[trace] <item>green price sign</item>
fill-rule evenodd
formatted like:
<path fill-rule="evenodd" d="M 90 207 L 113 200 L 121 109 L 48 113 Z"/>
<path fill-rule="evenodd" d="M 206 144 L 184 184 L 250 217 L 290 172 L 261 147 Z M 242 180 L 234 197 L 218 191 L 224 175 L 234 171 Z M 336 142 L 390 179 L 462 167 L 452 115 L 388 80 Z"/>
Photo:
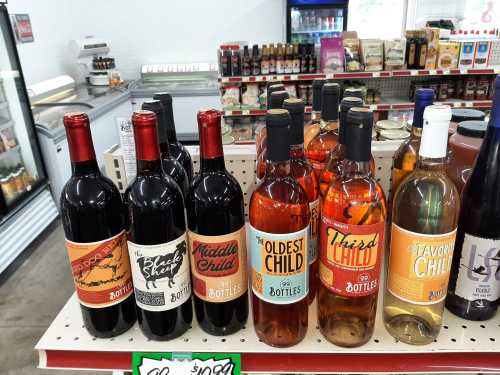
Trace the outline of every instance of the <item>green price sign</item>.
<path fill-rule="evenodd" d="M 240 354 L 202 353 L 151 353 L 133 352 L 132 365 L 133 375 L 240 375 L 241 367 L 241 359 Z"/>

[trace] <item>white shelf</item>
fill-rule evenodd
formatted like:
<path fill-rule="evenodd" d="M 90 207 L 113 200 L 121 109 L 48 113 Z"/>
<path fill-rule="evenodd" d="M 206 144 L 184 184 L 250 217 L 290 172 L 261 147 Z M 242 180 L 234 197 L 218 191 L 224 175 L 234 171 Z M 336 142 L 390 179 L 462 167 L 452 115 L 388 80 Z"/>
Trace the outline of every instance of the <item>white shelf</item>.
<path fill-rule="evenodd" d="M 192 328 L 179 338 L 166 342 L 150 341 L 143 336 L 137 324 L 132 329 L 118 337 L 109 339 L 97 339 L 90 336 L 84 328 L 79 305 L 75 295 L 73 295 L 35 347 L 39 352 L 40 368 L 62 368 L 130 370 L 130 354 L 135 351 L 144 352 L 207 352 L 242 353 L 242 372 L 374 372 L 377 368 L 386 372 L 473 372 L 500 371 L 500 348 L 497 341 L 500 337 L 500 329 L 498 317 L 486 322 L 472 322 L 463 320 L 446 311 L 444 317 L 444 326 L 436 342 L 423 346 L 413 346 L 397 342 L 388 334 L 383 325 L 381 312 L 382 302 L 380 297 L 374 335 L 369 343 L 361 347 L 348 349 L 337 347 L 325 340 L 318 329 L 315 303 L 310 307 L 308 332 L 304 340 L 296 346 L 284 349 L 274 348 L 260 342 L 255 333 L 251 316 L 244 330 L 226 337 L 215 337 L 204 333 L 194 320 Z M 356 354 L 356 361 L 352 360 L 351 354 Z M 302 360 L 293 360 L 298 356 L 302 356 Z M 96 363 L 102 364 L 96 368 Z"/>

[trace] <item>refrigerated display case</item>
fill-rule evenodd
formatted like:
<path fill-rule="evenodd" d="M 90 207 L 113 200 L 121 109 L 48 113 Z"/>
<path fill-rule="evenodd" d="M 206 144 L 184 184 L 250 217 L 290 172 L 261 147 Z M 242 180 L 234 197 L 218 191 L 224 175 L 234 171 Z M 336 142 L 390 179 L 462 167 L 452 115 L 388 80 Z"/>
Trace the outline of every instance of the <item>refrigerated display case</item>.
<path fill-rule="evenodd" d="M 57 215 L 54 202 L 50 195 L 44 166 L 35 132 L 34 123 L 26 89 L 8 13 L 5 5 L 0 3 L 0 238 L 8 240 L 0 242 L 0 274 L 27 245 L 33 241 L 36 237 Z M 15 234 L 10 238 L 5 235 L 8 231 Z"/>
<path fill-rule="evenodd" d="M 286 7 L 286 31 L 288 43 L 312 43 L 319 44 L 321 38 L 326 37 L 340 36 L 342 32 L 346 30 L 347 26 L 348 0 L 287 0 Z"/>

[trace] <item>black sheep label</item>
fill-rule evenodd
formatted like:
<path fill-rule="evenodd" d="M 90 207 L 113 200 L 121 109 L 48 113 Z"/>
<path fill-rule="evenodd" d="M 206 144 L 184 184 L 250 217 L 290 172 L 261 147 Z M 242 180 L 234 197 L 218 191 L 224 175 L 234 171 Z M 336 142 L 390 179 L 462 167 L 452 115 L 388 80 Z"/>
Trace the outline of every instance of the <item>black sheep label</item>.
<path fill-rule="evenodd" d="M 182 236 L 170 242 L 157 245 L 140 245 L 129 241 L 128 246 L 131 264 L 135 296 L 137 305 L 144 310 L 153 311 L 163 311 L 175 308 L 185 302 L 191 296 L 191 286 L 189 268 L 189 256 L 187 246 L 187 238 L 185 233 Z"/>

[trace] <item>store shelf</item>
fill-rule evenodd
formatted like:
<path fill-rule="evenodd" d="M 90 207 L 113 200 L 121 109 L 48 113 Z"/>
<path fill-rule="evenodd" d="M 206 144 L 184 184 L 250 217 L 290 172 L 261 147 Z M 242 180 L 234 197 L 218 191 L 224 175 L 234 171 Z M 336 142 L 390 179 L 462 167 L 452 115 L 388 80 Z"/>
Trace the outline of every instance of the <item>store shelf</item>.
<path fill-rule="evenodd" d="M 288 81 L 306 81 L 316 79 L 352 79 L 375 78 L 409 77 L 412 76 L 437 76 L 460 75 L 477 75 L 500 74 L 500 69 L 486 68 L 488 69 L 445 69 L 423 70 L 377 71 L 379 72 L 342 72 L 336 73 L 296 74 L 274 75 L 244 76 L 224 77 L 219 77 L 219 82 L 224 83 L 251 82 L 264 82 L 274 80 L 285 82 Z"/>
<path fill-rule="evenodd" d="M 335 30 L 327 29 L 317 30 L 311 29 L 313 30 L 300 30 L 292 31 L 291 34 L 302 34 L 321 33 L 319 34 L 328 33 L 337 33 L 337 34 L 342 32 L 342 30 L 334 29 Z"/>
<path fill-rule="evenodd" d="M 385 98 L 383 103 L 367 105 L 365 107 L 369 108 L 373 111 L 405 110 L 413 109 L 415 104 L 404 99 L 398 98 Z M 492 102 L 491 100 L 481 100 L 465 101 L 457 99 L 451 99 L 443 102 L 435 102 L 435 104 L 444 104 L 456 108 L 469 108 L 486 109 L 491 108 Z M 252 116 L 262 116 L 266 114 L 266 109 L 249 109 L 245 110 L 224 110 L 224 116 L 229 117 Z M 305 109 L 305 113 L 310 113 L 312 109 L 309 105 Z"/>
<path fill-rule="evenodd" d="M 248 373 L 265 372 L 270 373 L 399 373 L 434 372 L 500 372 L 500 348 L 497 341 L 500 337 L 500 326 L 497 318 L 484 322 L 471 322 L 460 319 L 445 311 L 444 326 L 437 340 L 426 346 L 413 346 L 396 342 L 386 331 L 381 320 L 381 297 L 379 303 L 375 332 L 370 342 L 361 347 L 348 349 L 335 346 L 325 340 L 316 326 L 316 306 L 312 305 L 309 312 L 309 327 L 305 339 L 298 345 L 285 349 L 273 348 L 258 340 L 250 317 L 247 327 L 238 333 L 224 337 L 214 337 L 203 332 L 194 321 L 190 330 L 179 338 L 168 342 L 149 341 L 142 334 L 137 325 L 119 337 L 108 339 L 97 339 L 90 336 L 84 328 L 77 299 L 73 295 L 35 347 L 39 354 L 39 368 L 93 369 L 130 371 L 131 367 L 131 353 L 135 351 L 144 352 L 207 352 L 240 353 L 242 357 L 242 371 Z"/>

